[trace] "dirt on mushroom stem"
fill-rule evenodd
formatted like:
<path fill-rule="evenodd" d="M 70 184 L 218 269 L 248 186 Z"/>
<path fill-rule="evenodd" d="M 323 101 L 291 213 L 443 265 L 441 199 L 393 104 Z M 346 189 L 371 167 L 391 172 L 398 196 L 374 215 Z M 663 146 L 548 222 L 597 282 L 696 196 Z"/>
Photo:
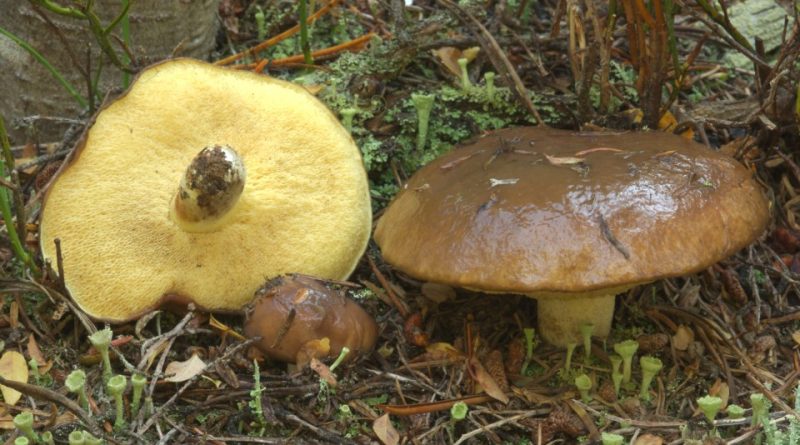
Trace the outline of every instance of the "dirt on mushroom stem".
<path fill-rule="evenodd" d="M 246 170 L 242 160 L 238 153 L 229 146 L 215 145 L 202 149 L 190 164 L 181 180 L 177 194 L 174 201 L 174 209 L 176 222 L 189 231 L 200 230 L 204 227 L 208 228 L 213 227 L 211 223 L 223 217 L 236 203 L 244 188 L 246 177 Z"/>

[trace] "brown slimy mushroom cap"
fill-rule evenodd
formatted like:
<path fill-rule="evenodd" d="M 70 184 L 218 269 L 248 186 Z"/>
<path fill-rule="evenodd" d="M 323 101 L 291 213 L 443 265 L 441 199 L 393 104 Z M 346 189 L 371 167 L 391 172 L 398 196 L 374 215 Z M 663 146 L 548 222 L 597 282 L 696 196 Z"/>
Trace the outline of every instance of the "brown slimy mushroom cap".
<path fill-rule="evenodd" d="M 659 132 L 631 133 L 580 133 L 544 128 L 525 127 L 500 130 L 464 144 L 419 170 L 386 210 L 376 228 L 375 237 L 387 261 L 408 274 L 423 280 L 498 293 L 522 293 L 538 297 L 558 297 L 611 295 L 637 284 L 699 271 L 741 249 L 763 232 L 768 221 L 768 204 L 750 172 L 733 159 L 682 138 Z"/>
<path fill-rule="evenodd" d="M 130 320 L 167 300 L 191 301 L 208 310 L 237 310 L 250 300 L 265 278 L 293 271 L 341 280 L 352 272 L 370 237 L 371 213 L 366 176 L 358 148 L 335 116 L 320 102 L 300 86 L 248 72 L 232 70 L 189 59 L 177 59 L 152 66 L 141 73 L 129 91 L 99 112 L 75 154 L 48 191 L 41 221 L 41 244 L 44 257 L 56 265 L 54 239 L 61 238 L 66 285 L 76 302 L 93 318 L 115 321 Z"/>
<path fill-rule="evenodd" d="M 292 275 L 274 279 L 257 292 L 256 298 L 248 307 L 244 331 L 248 337 L 259 336 L 263 338 L 257 345 L 268 357 L 285 362 L 296 362 L 309 347 L 314 348 L 317 342 L 328 338 L 329 349 L 323 356 L 337 357 L 345 345 L 351 350 L 348 360 L 372 349 L 377 341 L 378 329 L 374 320 L 356 303 L 348 298 L 339 290 L 326 286 L 326 282 L 308 276 Z"/>

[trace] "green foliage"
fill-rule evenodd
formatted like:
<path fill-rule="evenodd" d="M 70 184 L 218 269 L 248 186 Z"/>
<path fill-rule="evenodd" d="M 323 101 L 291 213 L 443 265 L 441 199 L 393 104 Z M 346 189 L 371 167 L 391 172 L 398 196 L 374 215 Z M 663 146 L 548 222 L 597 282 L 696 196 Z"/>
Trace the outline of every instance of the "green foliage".
<path fill-rule="evenodd" d="M 525 343 L 526 352 L 524 360 L 520 370 L 520 374 L 524 375 L 528 375 L 529 367 L 531 362 L 533 358 L 533 352 L 538 344 L 538 340 L 535 336 L 535 328 L 524 328 L 523 332 Z"/>
<path fill-rule="evenodd" d="M 103 367 L 103 378 L 106 382 L 110 379 L 113 372 L 110 361 L 109 349 L 111 344 L 113 333 L 109 326 L 96 332 L 89 336 L 90 343 L 92 344 L 101 356 Z"/>
<path fill-rule="evenodd" d="M 266 428 L 266 423 L 263 410 L 261 396 L 264 390 L 264 389 L 260 381 L 260 370 L 257 361 L 253 360 L 254 369 L 253 373 L 254 381 L 253 387 L 250 392 L 250 400 L 248 404 L 255 419 L 255 425 L 258 429 L 256 434 L 259 436 L 263 435 Z"/>
<path fill-rule="evenodd" d="M 459 421 L 463 420 L 466 416 L 469 410 L 468 404 L 460 401 L 453 404 L 450 410 L 450 414 L 453 421 Z"/>
<path fill-rule="evenodd" d="M 395 42 L 386 42 L 376 38 L 366 50 L 356 53 L 345 53 L 329 65 L 330 70 L 303 74 L 293 80 L 304 84 L 324 87 L 317 96 L 340 117 L 343 111 L 351 108 L 358 111 L 351 118 L 351 134 L 361 150 L 366 168 L 369 174 L 373 196 L 383 200 L 376 207 L 383 205 L 397 190 L 393 166 L 408 175 L 448 151 L 453 146 L 481 132 L 517 125 L 529 125 L 537 123 L 518 102 L 509 88 L 495 86 L 492 81 L 467 88 L 456 88 L 445 84 L 436 88 L 412 91 L 387 105 L 388 98 L 382 96 L 382 92 L 369 88 L 372 84 L 381 85 L 407 65 L 413 55 L 400 50 Z M 419 136 L 418 107 L 413 97 L 434 97 L 424 142 Z M 562 118 L 552 107 L 543 105 L 540 97 L 532 94 L 531 98 L 547 122 L 557 122 Z M 385 137 L 365 128 L 368 122 L 377 117 L 390 127 L 391 137 Z M 424 65 L 414 67 L 424 71 Z M 429 76 L 434 77 L 436 73 L 430 72 Z"/>
<path fill-rule="evenodd" d="M 716 416 L 720 410 L 722 406 L 722 399 L 718 397 L 714 396 L 706 395 L 706 396 L 699 398 L 696 400 L 699 408 L 704 414 L 709 423 L 712 424 Z"/>
<path fill-rule="evenodd" d="M 575 377 L 574 383 L 579 392 L 584 403 L 588 403 L 592 400 L 591 396 L 589 392 L 593 386 L 591 378 L 587 374 L 583 373 Z"/>
<path fill-rule="evenodd" d="M 763 428 L 763 434 L 759 434 L 756 438 L 755 444 L 761 444 L 764 439 L 767 445 L 800 445 L 800 421 L 795 416 L 789 415 L 789 427 L 784 431 L 780 430 L 775 423 L 772 423 L 769 411 L 771 404 L 763 394 L 757 393 L 751 395 L 751 403 L 753 411 L 753 425 L 761 425 Z M 798 384 L 795 391 L 795 398 L 794 407 L 795 411 L 800 410 L 800 384 Z"/>
<path fill-rule="evenodd" d="M 21 222 L 24 218 L 20 219 L 24 212 L 23 206 L 19 206 L 21 199 L 18 194 L 20 185 L 18 180 L 13 179 L 18 178 L 10 173 L 14 167 L 14 157 L 13 157 L 3 118 L 0 115 L 0 149 L 3 153 L 0 157 L 0 179 L 17 187 L 15 191 L 7 189 L 5 185 L 0 185 L 0 213 L 2 216 L 11 246 L 17 260 L 29 268 L 34 274 L 38 275 L 39 269 L 32 257 L 23 244 L 22 236 L 17 230 L 17 226 L 14 221 L 15 215 Z M 17 201 L 17 215 L 12 214 L 12 200 Z"/>

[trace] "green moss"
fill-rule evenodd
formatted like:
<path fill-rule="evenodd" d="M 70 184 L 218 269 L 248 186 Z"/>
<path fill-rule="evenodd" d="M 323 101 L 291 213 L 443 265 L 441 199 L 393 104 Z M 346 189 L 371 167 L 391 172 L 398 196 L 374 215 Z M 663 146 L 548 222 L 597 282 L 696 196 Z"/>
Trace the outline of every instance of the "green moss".
<path fill-rule="evenodd" d="M 410 68 L 432 79 L 436 72 L 425 73 L 431 68 L 418 59 L 413 51 L 404 49 L 394 41 L 385 41 L 375 38 L 364 51 L 342 54 L 329 65 L 329 70 L 320 70 L 298 76 L 294 81 L 323 88 L 317 95 L 338 117 L 344 109 L 356 108 L 357 112 L 353 117 L 351 134 L 360 148 L 369 177 L 375 208 L 383 207 L 397 190 L 397 174 L 409 176 L 420 168 L 448 151 L 455 145 L 482 132 L 513 126 L 536 124 L 535 120 L 519 102 L 509 88 L 495 85 L 487 89 L 485 80 L 466 89 L 447 86 L 403 92 L 391 91 L 391 79 L 415 62 Z M 418 129 L 417 112 L 411 99 L 412 94 L 435 96 L 424 147 L 419 150 L 417 136 Z M 538 95 L 530 95 L 547 123 L 562 122 L 564 117 Z M 365 127 L 369 124 L 389 127 L 387 131 L 377 135 Z M 390 92 L 384 97 L 383 88 Z M 376 88 L 363 88 L 372 84 Z"/>

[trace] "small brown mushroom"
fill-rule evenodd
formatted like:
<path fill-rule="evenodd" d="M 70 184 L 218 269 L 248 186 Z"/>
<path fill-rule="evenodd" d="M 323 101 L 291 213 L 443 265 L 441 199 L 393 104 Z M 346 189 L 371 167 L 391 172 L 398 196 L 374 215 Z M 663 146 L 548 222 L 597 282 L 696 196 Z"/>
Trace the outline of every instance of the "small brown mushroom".
<path fill-rule="evenodd" d="M 261 336 L 261 340 L 257 345 L 268 357 L 285 362 L 301 363 L 307 360 L 313 351 L 317 351 L 321 356 L 337 357 L 344 346 L 351 351 L 347 359 L 372 349 L 377 339 L 378 329 L 374 320 L 356 303 L 345 296 L 340 290 L 327 286 L 325 281 L 303 275 L 286 275 L 270 281 L 256 293 L 256 299 L 248 306 L 244 332 L 249 337 Z M 328 338 L 329 351 L 319 347 Z"/>

